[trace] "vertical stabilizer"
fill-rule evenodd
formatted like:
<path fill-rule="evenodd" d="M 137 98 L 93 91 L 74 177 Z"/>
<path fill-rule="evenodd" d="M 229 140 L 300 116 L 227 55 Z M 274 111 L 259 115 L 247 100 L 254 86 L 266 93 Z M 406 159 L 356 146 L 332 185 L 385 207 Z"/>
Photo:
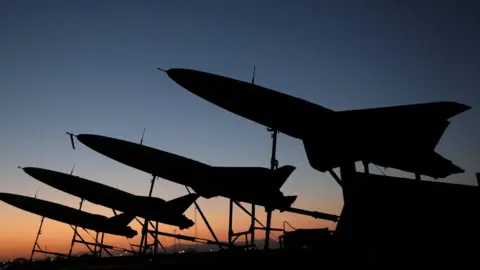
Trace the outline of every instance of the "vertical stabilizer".
<path fill-rule="evenodd" d="M 198 200 L 199 195 L 197 194 L 189 194 L 184 196 L 183 196 L 169 201 L 165 203 L 166 208 L 171 209 L 171 211 L 176 212 L 180 214 L 183 214 L 190 206 L 190 205 L 194 203 L 197 198 Z"/>
<path fill-rule="evenodd" d="M 297 168 L 291 165 L 286 165 L 279 168 L 274 171 L 273 182 L 275 183 L 271 184 L 277 189 L 280 189 L 292 173 L 292 172 Z"/>

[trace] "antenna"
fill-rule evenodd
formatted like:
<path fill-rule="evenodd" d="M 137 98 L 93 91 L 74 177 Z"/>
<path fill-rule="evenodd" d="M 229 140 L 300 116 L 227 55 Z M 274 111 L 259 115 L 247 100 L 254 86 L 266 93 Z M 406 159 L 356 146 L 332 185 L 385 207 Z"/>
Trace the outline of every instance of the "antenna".
<path fill-rule="evenodd" d="M 253 73 L 252 80 L 252 84 L 255 84 L 255 80 L 256 66 L 254 65 Z"/>
<path fill-rule="evenodd" d="M 74 163 L 70 173 L 70 175 L 73 175 L 73 172 L 75 167 L 75 163 Z"/>
<path fill-rule="evenodd" d="M 140 143 L 140 145 L 143 145 L 144 133 L 145 135 L 146 128 L 144 128 L 144 131 L 143 131 Z"/>
<path fill-rule="evenodd" d="M 34 198 L 37 198 L 37 193 L 38 195 L 39 188 L 38 188 L 35 194 Z"/>

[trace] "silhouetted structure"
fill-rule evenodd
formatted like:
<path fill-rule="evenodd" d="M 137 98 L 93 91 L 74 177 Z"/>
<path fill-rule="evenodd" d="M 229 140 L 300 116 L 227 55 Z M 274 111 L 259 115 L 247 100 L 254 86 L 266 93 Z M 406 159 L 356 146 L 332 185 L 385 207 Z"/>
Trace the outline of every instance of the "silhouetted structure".
<path fill-rule="evenodd" d="M 187 90 L 231 112 L 303 141 L 308 159 L 312 167 L 322 172 L 326 172 L 343 164 L 362 161 L 437 178 L 442 178 L 457 173 L 464 171 L 434 151 L 436 145 L 449 124 L 448 119 L 469 109 L 469 106 L 453 102 L 440 102 L 346 111 L 334 111 L 310 102 L 253 84 L 214 74 L 189 69 L 173 68 L 165 71 L 170 78 Z"/>
<path fill-rule="evenodd" d="M 233 248 L 236 238 L 246 235 L 246 246 L 255 247 L 255 229 L 266 229 L 265 249 L 269 249 L 269 233 L 270 229 L 271 212 L 276 209 L 334 221 L 339 219 L 334 215 L 308 211 L 291 207 L 297 196 L 286 196 L 279 190 L 296 167 L 287 164 L 279 168 L 276 156 L 276 142 L 279 131 L 302 140 L 311 166 L 322 172 L 328 171 L 342 187 L 345 202 L 337 229 L 333 235 L 328 229 L 301 229 L 283 233 L 281 244 L 287 249 L 324 249 L 340 242 L 342 249 L 348 249 L 358 257 L 374 254 L 394 261 L 431 260 L 451 256 L 455 259 L 477 255 L 476 245 L 480 239 L 479 200 L 480 189 L 476 187 L 420 180 L 422 174 L 440 179 L 463 170 L 433 150 L 449 124 L 448 119 L 469 109 L 466 105 L 450 102 L 440 102 L 337 112 L 309 102 L 256 85 L 225 77 L 204 72 L 186 69 L 164 70 L 169 77 L 191 92 L 229 111 L 266 126 L 273 138 L 271 168 L 253 167 L 226 167 L 212 166 L 177 155 L 142 145 L 143 135 L 140 144 L 93 134 L 70 135 L 74 149 L 73 136 L 88 147 L 119 162 L 153 175 L 148 197 L 135 195 L 79 177 L 40 168 L 22 168 L 26 173 L 46 184 L 82 199 L 79 210 L 37 199 L 0 192 L 0 199 L 19 208 L 41 215 L 42 219 L 37 239 L 45 217 L 83 228 L 98 231 L 92 251 L 88 242 L 82 241 L 95 255 L 97 246 L 100 250 L 114 247 L 103 245 L 103 232 L 131 238 L 138 233 L 127 226 L 136 215 L 144 218 L 142 234 L 138 252 L 145 252 L 152 246 L 155 254 L 159 243 L 157 235 Z M 229 244 L 220 243 L 196 201 L 199 195 L 207 198 L 222 196 L 230 199 Z M 176 226 L 183 230 L 195 224 L 182 214 L 194 203 L 216 241 L 158 231 L 158 222 Z M 167 202 L 150 196 L 157 176 L 185 186 L 189 194 Z M 251 216 L 251 226 L 247 232 L 234 233 L 232 229 L 234 203 Z M 370 175 L 369 163 L 415 173 L 415 179 Z M 111 218 L 80 211 L 84 200 L 111 208 L 116 216 Z M 263 226 L 255 217 L 255 205 L 264 206 L 267 213 L 267 225 Z M 364 163 L 365 173 L 356 172 L 355 165 L 358 160 Z M 238 202 L 252 203 L 251 213 Z M 147 241 L 148 233 L 156 239 L 151 246 Z M 340 167 L 341 178 L 331 169 Z M 98 232 L 102 233 L 101 245 L 98 242 Z M 247 234 L 251 234 L 251 245 L 248 244 Z M 480 173 L 476 173 L 477 181 L 480 185 Z M 115 209 L 124 212 L 117 216 Z M 328 128 L 319 130 L 318 124 Z M 76 227 L 72 246 L 78 231 Z M 40 250 L 55 255 L 65 255 Z M 191 193 L 190 186 L 198 195 Z"/>
<path fill-rule="evenodd" d="M 455 255 L 466 256 L 476 256 L 476 247 L 480 240 L 480 195 L 480 191 L 477 187 L 463 185 L 384 176 L 355 172 L 347 178 L 343 177 L 343 192 L 345 201 L 340 220 L 335 233 L 340 239 L 356 247 L 371 250 L 386 257 L 403 257 L 407 249 L 410 258 L 414 256 L 426 258 L 427 256 L 451 258 L 461 258 Z"/>
<path fill-rule="evenodd" d="M 208 198 L 222 196 L 232 199 L 231 206 L 233 202 L 241 201 L 264 206 L 269 209 L 278 209 L 306 215 L 311 215 L 317 218 L 324 218 L 331 219 L 336 217 L 332 215 L 292 208 L 290 206 L 297 196 L 284 196 L 279 189 L 296 167 L 287 165 L 275 170 L 259 167 L 224 167 L 212 166 L 177 155 L 149 147 L 144 145 L 104 136 L 89 134 L 82 134 L 76 135 L 70 134 L 74 149 L 73 136 L 90 148 L 117 161 L 150 174 L 193 188 L 198 195 Z M 195 204 L 216 242 L 221 246 L 199 206 Z M 243 208 L 243 210 L 252 216 L 252 225 L 247 234 L 262 227 L 255 227 L 253 215 Z M 234 235 L 230 229 L 229 239 L 245 234 L 245 232 Z M 230 184 L 225 185 L 226 178 Z M 260 223 L 264 229 L 269 228 L 264 226 Z"/>
<path fill-rule="evenodd" d="M 235 200 L 283 210 L 288 209 L 295 200 L 297 196 L 284 196 L 280 190 L 280 188 L 296 168 L 289 165 L 284 166 L 273 172 L 269 169 L 261 167 L 227 167 L 211 166 L 191 159 L 136 143 L 104 136 L 89 134 L 80 134 L 76 136 L 79 141 L 90 148 L 110 158 L 126 165 L 173 182 L 190 187 L 199 195 L 206 198 L 221 196 Z M 252 191 L 248 182 L 255 183 L 256 189 Z M 229 185 L 224 185 L 227 178 Z"/>
<path fill-rule="evenodd" d="M 222 108 L 272 129 L 302 140 L 311 166 L 322 172 L 328 171 L 343 188 L 345 203 L 335 236 L 358 249 L 370 249 L 394 257 L 409 243 L 409 255 L 441 254 L 445 248 L 459 245 L 468 238 L 473 239 L 471 243 L 478 243 L 478 193 L 478 189 L 466 186 L 421 181 L 421 174 L 436 178 L 442 178 L 465 171 L 434 151 L 435 147 L 449 124 L 448 119 L 469 109 L 469 106 L 453 102 L 439 102 L 337 112 L 298 98 L 256 85 L 214 74 L 188 69 L 176 68 L 162 71 L 185 89 Z M 415 180 L 383 177 L 368 174 L 368 163 L 415 173 Z M 367 174 L 356 173 L 355 164 L 358 160 L 364 163 Z M 460 234 L 451 228 L 458 223 L 462 224 Z M 336 166 L 340 168 L 341 178 L 332 171 Z M 469 249 L 461 248 L 462 252 L 473 254 Z M 319 125 L 326 128 L 319 129 Z"/>
<path fill-rule="evenodd" d="M 0 193 L 0 200 L 23 210 L 51 219 L 72 225 L 77 225 L 84 228 L 115 235 L 124 236 L 130 238 L 134 237 L 137 233 L 136 231 L 127 226 L 133 220 L 134 216 L 125 214 L 122 214 L 109 218 L 100 215 L 92 214 L 51 202 L 35 198 L 28 197 L 20 195 L 5 193 Z"/>
<path fill-rule="evenodd" d="M 92 203 L 104 206 L 125 213 L 174 226 L 178 226 L 181 230 L 189 228 L 194 225 L 193 221 L 188 218 L 183 214 L 193 203 L 199 196 L 196 194 L 190 194 L 174 199 L 170 201 L 166 201 L 160 198 L 152 197 L 139 196 L 96 182 L 76 176 L 41 168 L 29 167 L 22 168 L 26 173 L 39 181 L 59 190 L 88 201 Z"/>
<path fill-rule="evenodd" d="M 313 249 L 324 249 L 330 247 L 333 241 L 333 237 L 331 231 L 327 228 L 323 228 L 321 229 L 297 229 L 293 231 L 285 232 L 281 237 L 281 244 L 283 248 L 290 249 L 302 249 L 306 248 Z"/>
<path fill-rule="evenodd" d="M 110 254 L 107 249 L 116 249 L 112 246 L 103 245 L 104 233 L 115 235 L 124 236 L 131 239 L 138 233 L 128 226 L 128 225 L 134 217 L 126 214 L 122 214 L 109 218 L 96 214 L 92 214 L 62 205 L 36 198 L 27 197 L 25 196 L 7 193 L 0 193 L 0 199 L 6 203 L 26 211 L 42 216 L 41 222 L 32 252 L 31 257 L 37 252 L 59 256 L 68 256 L 70 255 L 42 250 L 38 244 L 38 238 L 41 233 L 44 218 L 48 218 L 54 220 L 71 225 L 75 232 L 81 239 L 75 241 L 86 245 L 89 250 L 95 255 L 101 255 L 101 251 L 104 250 Z M 73 226 L 77 226 L 86 229 L 94 230 L 97 234 L 94 243 L 85 241 L 77 232 Z M 101 242 L 98 238 L 101 232 Z M 130 252 L 130 251 L 123 249 L 123 251 Z M 92 250 L 91 246 L 95 247 Z M 100 248 L 97 252 L 97 247 Z"/>

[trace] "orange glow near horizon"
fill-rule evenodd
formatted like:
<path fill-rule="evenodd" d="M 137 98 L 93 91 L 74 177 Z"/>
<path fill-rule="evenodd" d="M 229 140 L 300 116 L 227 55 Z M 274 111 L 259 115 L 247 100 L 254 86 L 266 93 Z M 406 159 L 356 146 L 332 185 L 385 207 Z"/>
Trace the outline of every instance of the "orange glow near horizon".
<path fill-rule="evenodd" d="M 11 206 L 2 202 L 0 206 L 0 260 L 16 259 L 20 257 L 29 259 L 30 255 L 40 223 L 41 217 Z M 68 253 L 73 235 L 73 229 L 68 225 L 46 218 L 38 242 L 41 248 L 51 252 Z M 198 202 L 219 240 L 228 242 L 228 200 L 221 198 L 214 198 L 216 205 L 221 200 L 223 210 L 209 211 L 208 200 L 200 198 Z M 331 222 L 291 213 L 280 213 L 276 210 L 272 216 L 272 228 L 283 228 L 283 222 L 287 221 L 297 228 L 323 228 L 328 227 L 333 230 L 337 224 Z M 174 233 L 191 236 L 195 236 L 199 238 L 214 240 L 198 212 L 196 216 L 196 225 L 187 230 L 180 231 L 177 227 L 159 224 L 159 230 L 169 233 Z M 128 240 L 124 237 L 105 234 L 104 244 L 129 249 L 130 244 L 139 244 L 141 235 L 141 225 L 134 219 L 129 225 L 138 232 L 137 236 Z M 233 228 L 234 232 L 246 231 L 250 225 L 250 217 L 234 204 Z M 82 210 L 110 217 L 114 214 L 111 210 L 85 202 Z M 265 225 L 266 214 L 263 207 L 256 207 L 256 218 Z M 168 247 L 174 245 L 175 238 L 161 236 L 159 238 L 162 244 L 170 251 Z M 72 254 L 89 252 L 83 244 L 75 243 Z M 191 219 L 195 221 L 195 208 L 193 204 L 184 214 Z M 79 200 L 75 198 L 69 198 L 68 202 L 61 202 L 71 207 L 78 207 Z M 332 211 L 324 209 L 310 209 L 331 213 L 339 214 L 340 209 L 334 209 L 337 207 L 329 207 Z M 79 232 L 86 241 L 94 242 L 91 236 L 83 230 Z M 256 239 L 264 239 L 265 231 L 256 230 Z M 36 253 L 34 257 L 38 259 L 45 258 L 44 254 Z M 250 211 L 251 207 L 248 203 L 243 206 Z M 282 232 L 272 232 L 273 235 L 280 236 Z M 194 243 L 182 239 L 180 243 Z M 96 232 L 89 231 L 94 238 Z M 243 237 L 237 241 L 245 241 Z M 149 237 L 149 242 L 154 241 Z"/>

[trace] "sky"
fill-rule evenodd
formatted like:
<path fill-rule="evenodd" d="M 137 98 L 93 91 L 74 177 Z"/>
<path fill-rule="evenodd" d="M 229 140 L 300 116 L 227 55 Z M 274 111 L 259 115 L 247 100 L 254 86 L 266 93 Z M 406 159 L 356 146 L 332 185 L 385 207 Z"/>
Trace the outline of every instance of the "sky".
<path fill-rule="evenodd" d="M 192 68 L 250 82 L 255 64 L 257 84 L 310 101 L 335 110 L 345 110 L 438 101 L 454 101 L 470 105 L 472 109 L 454 118 L 435 150 L 467 171 L 463 174 L 437 180 L 472 185 L 476 184 L 474 173 L 480 171 L 479 157 L 480 77 L 480 18 L 478 1 L 323 1 L 319 0 L 291 2 L 286 0 L 244 1 L 31 1 L 0 1 L 0 191 L 36 197 L 78 208 L 79 199 L 47 186 L 26 175 L 18 166 L 35 166 L 69 173 L 75 163 L 74 174 L 139 195 L 148 195 L 150 176 L 105 157 L 78 143 L 74 151 L 65 132 L 98 134 L 139 142 L 145 127 L 144 144 L 213 165 L 230 166 L 270 166 L 271 138 L 265 127 L 219 108 L 183 89 L 156 68 Z M 301 141 L 280 133 L 278 140 L 277 157 L 280 165 L 292 164 L 297 168 L 282 188 L 285 195 L 299 195 L 294 207 L 339 214 L 344 204 L 341 189 L 329 174 L 316 171 L 310 167 Z M 1 202 L 0 207 L 0 259 L 29 257 L 41 218 Z M 46 219 L 40 238 L 40 246 L 50 251 L 67 252 L 73 232 L 68 225 Z M 228 223 L 228 202 L 225 198 L 199 199 L 199 203 L 219 237 L 226 241 Z M 279 228 L 287 221 L 297 228 L 335 228 L 334 223 L 297 215 L 274 212 L 272 225 Z M 161 179 L 156 182 L 153 195 L 168 200 L 187 194 L 183 186 Z M 181 233 L 212 239 L 198 214 L 197 227 Z M 235 209 L 234 231 L 248 229 L 248 216 Z M 112 216 L 110 209 L 85 203 L 85 211 Z M 129 246 L 125 238 L 106 236 L 106 244 Z M 388 168 L 387 175 L 409 175 Z M 187 209 L 186 215 L 194 219 L 194 207 Z M 173 239 L 160 238 L 166 246 L 173 244 Z M 164 231 L 173 232 L 175 228 L 163 225 Z M 265 215 L 262 209 L 258 217 L 264 222 Z M 329 127 L 314 123 L 327 132 Z M 132 221 L 131 226 L 137 230 L 139 225 Z M 139 237 L 130 241 L 138 244 Z M 83 250 L 77 245 L 74 252 Z"/>

